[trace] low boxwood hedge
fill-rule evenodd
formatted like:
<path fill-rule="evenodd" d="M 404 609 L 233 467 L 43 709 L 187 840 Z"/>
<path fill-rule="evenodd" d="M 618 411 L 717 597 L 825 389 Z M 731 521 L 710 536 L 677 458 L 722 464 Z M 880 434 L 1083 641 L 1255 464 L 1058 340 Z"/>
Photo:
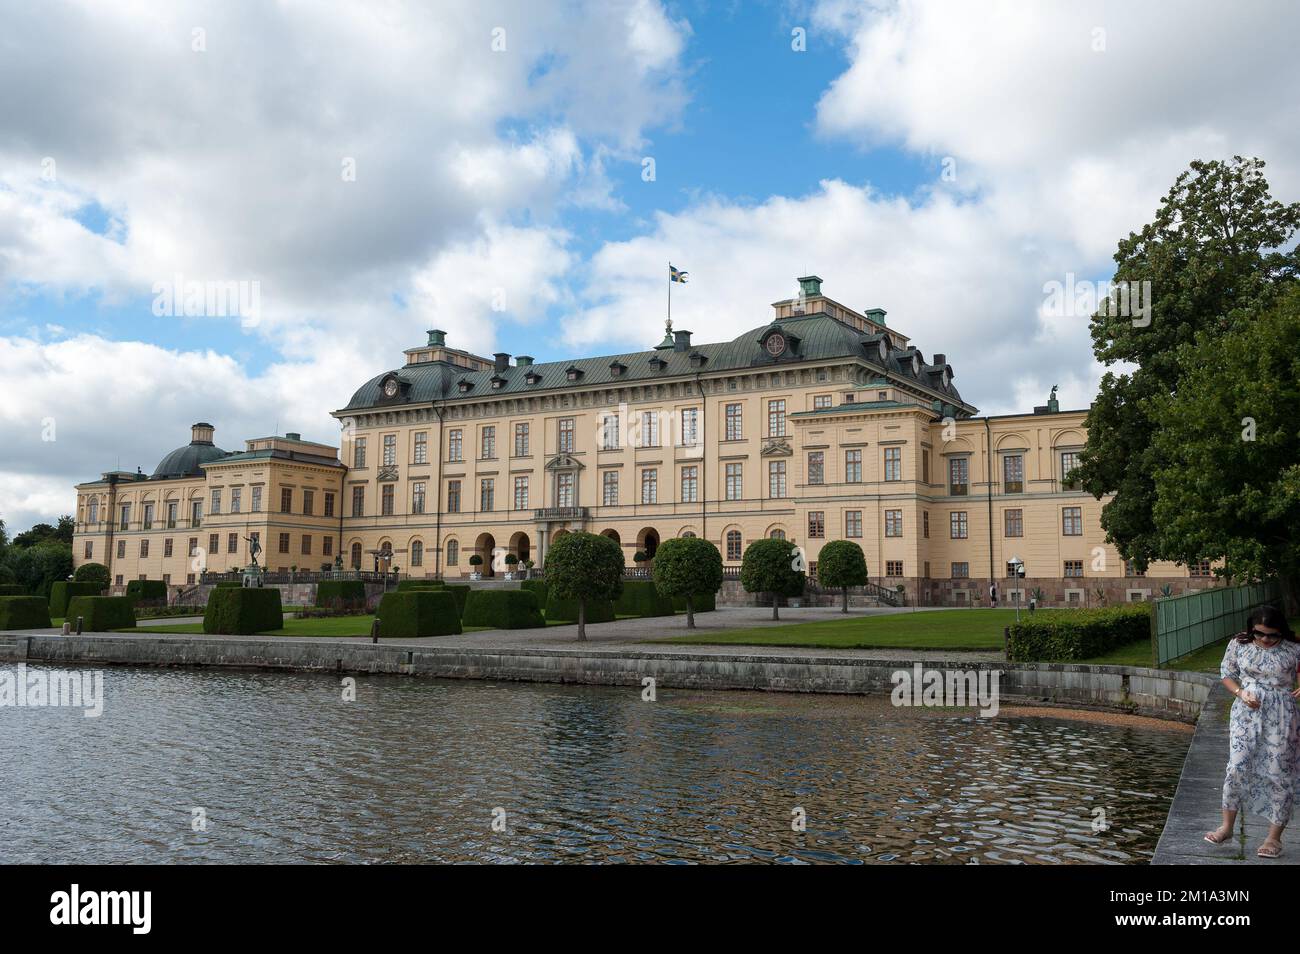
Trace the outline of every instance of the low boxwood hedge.
<path fill-rule="evenodd" d="M 426 589 L 430 588 L 439 589 L 445 586 L 444 581 L 433 579 L 406 579 L 398 582 L 397 589 L 399 592 L 416 589 Z"/>
<path fill-rule="evenodd" d="M 52 618 L 60 618 L 66 616 L 68 605 L 71 599 L 78 596 L 93 596 L 98 595 L 104 590 L 104 584 L 96 581 L 84 582 L 54 581 L 51 586 L 49 602 L 49 613 Z"/>
<path fill-rule="evenodd" d="M 535 593 L 529 590 L 473 589 L 468 596 L 462 620 L 463 626 L 478 626 L 499 629 L 511 629 L 544 627 L 546 623 L 539 608 Z"/>
<path fill-rule="evenodd" d="M 625 580 L 621 594 L 614 604 L 615 613 L 619 615 L 645 617 L 671 616 L 674 612 L 673 600 L 660 593 L 652 581 L 642 580 Z"/>
<path fill-rule="evenodd" d="M 579 604 L 577 599 L 562 599 L 550 594 L 546 605 L 545 618 L 548 623 L 557 621 L 577 623 L 578 618 Z M 609 622 L 615 619 L 614 602 L 607 600 L 588 600 L 586 606 L 585 623 L 594 623 Z"/>
<path fill-rule="evenodd" d="M 83 631 L 96 632 L 103 632 L 135 626 L 134 603 L 130 598 L 123 596 L 83 596 L 74 596 L 69 602 L 65 620 L 74 623 L 79 616 L 83 619 Z"/>
<path fill-rule="evenodd" d="M 46 628 L 51 627 L 51 619 L 46 601 L 39 596 L 14 595 L 0 596 L 0 630 Z"/>
<path fill-rule="evenodd" d="M 366 604 L 365 583 L 360 580 L 328 580 L 317 583 L 314 606 L 338 609 L 355 609 L 364 608 Z"/>
<path fill-rule="evenodd" d="M 459 634 L 462 630 L 459 610 L 454 595 L 443 588 L 413 588 L 407 590 L 387 593 L 382 598 L 377 613 L 380 622 L 379 633 L 380 637 L 415 637 Z"/>
<path fill-rule="evenodd" d="M 128 581 L 125 595 L 138 603 L 145 602 L 165 602 L 167 597 L 167 584 L 160 580 L 137 579 Z"/>
<path fill-rule="evenodd" d="M 463 618 L 469 594 L 473 588 L 467 584 L 446 584 L 444 588 L 446 591 L 452 593 L 456 601 L 458 614 Z"/>
<path fill-rule="evenodd" d="M 706 592 L 693 594 L 692 602 L 694 613 L 714 611 L 716 607 L 716 593 Z M 674 610 L 680 612 L 685 612 L 686 608 L 685 597 L 674 597 L 672 601 Z"/>
<path fill-rule="evenodd" d="M 545 608 L 548 598 L 548 587 L 545 581 L 541 579 L 531 579 L 520 582 L 521 590 L 532 591 L 536 597 L 539 607 Z"/>
<path fill-rule="evenodd" d="M 213 590 L 209 597 L 204 615 L 203 630 L 205 634 L 236 635 L 249 635 L 281 629 L 284 625 L 280 591 L 274 587 L 248 587 L 232 588 L 220 587 Z"/>
<path fill-rule="evenodd" d="M 1107 608 L 1039 611 L 1010 626 L 1007 653 L 1009 662 L 1072 661 L 1101 656 L 1119 647 L 1140 640 L 1150 640 L 1152 606 L 1148 603 L 1136 603 Z"/>
<path fill-rule="evenodd" d="M 26 587 L 20 584 L 10 583 L 0 584 L 0 596 L 24 596 L 28 595 Z M 51 585 L 54 586 L 59 585 L 59 582 L 64 582 L 66 586 L 66 581 L 59 581 Z"/>

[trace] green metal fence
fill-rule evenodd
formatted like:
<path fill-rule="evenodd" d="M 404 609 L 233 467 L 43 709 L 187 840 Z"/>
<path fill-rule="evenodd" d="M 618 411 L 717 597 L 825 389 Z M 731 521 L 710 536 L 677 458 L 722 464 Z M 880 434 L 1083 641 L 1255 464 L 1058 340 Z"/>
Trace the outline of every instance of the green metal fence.
<path fill-rule="evenodd" d="M 1251 609 L 1261 604 L 1280 600 L 1280 588 L 1277 580 L 1263 583 L 1210 589 L 1197 593 L 1155 600 L 1152 622 L 1153 651 L 1156 667 L 1212 643 L 1226 641 L 1229 636 L 1244 629 L 1246 617 Z"/>

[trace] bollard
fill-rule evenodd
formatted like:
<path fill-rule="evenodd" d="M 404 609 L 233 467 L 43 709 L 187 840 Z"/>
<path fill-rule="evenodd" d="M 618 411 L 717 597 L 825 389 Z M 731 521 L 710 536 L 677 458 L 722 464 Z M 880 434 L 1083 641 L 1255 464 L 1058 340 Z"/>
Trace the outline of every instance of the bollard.
<path fill-rule="evenodd" d="M 62 635 L 66 636 L 71 634 L 72 628 L 72 624 L 68 621 L 65 620 L 62 626 Z"/>
<path fill-rule="evenodd" d="M 82 635 L 84 623 L 84 617 L 78 616 L 76 620 L 76 635 Z"/>
<path fill-rule="evenodd" d="M 376 644 L 378 643 L 380 628 L 380 617 L 375 617 L 372 623 L 372 632 L 371 630 L 372 643 Z"/>

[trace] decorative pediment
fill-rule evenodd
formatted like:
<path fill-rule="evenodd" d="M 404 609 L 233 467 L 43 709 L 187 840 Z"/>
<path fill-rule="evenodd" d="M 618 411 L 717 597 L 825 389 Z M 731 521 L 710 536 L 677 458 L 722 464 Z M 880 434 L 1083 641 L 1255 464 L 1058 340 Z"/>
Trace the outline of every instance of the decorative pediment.
<path fill-rule="evenodd" d="M 544 469 L 549 472 L 566 471 L 576 471 L 585 469 L 584 465 L 578 459 L 567 453 L 562 453 L 554 456 L 547 462 Z"/>
<path fill-rule="evenodd" d="M 763 457 L 793 457 L 793 452 L 788 438 L 780 437 L 774 437 L 770 438 L 766 438 L 760 454 Z"/>
<path fill-rule="evenodd" d="M 392 465 L 378 467 L 376 479 L 380 482 L 393 482 L 398 480 L 398 470 L 396 466 Z"/>

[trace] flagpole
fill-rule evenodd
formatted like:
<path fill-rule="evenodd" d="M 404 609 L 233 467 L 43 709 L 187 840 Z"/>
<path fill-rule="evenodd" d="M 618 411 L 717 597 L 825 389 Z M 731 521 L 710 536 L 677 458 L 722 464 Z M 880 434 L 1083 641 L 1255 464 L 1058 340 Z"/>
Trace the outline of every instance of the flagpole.
<path fill-rule="evenodd" d="M 668 303 L 668 309 L 667 318 L 670 326 L 671 322 L 671 291 L 673 282 L 672 279 L 672 269 L 671 262 L 669 262 Z"/>

